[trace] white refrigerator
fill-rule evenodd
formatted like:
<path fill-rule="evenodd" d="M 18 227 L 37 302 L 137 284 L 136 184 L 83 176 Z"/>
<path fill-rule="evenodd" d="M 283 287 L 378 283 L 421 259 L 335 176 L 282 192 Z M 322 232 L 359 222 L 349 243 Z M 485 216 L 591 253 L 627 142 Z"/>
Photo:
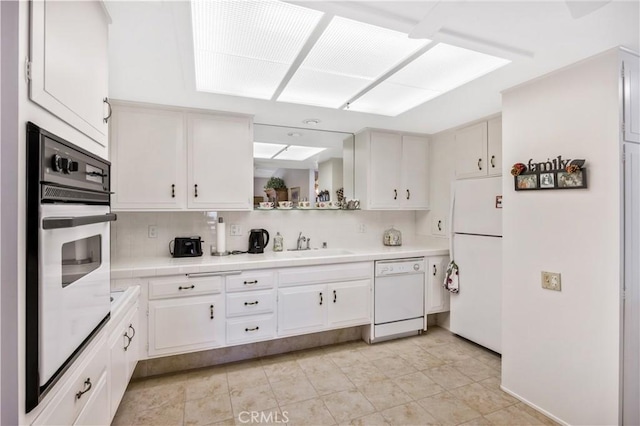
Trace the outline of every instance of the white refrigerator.
<path fill-rule="evenodd" d="M 458 293 L 452 293 L 450 299 L 450 328 L 452 332 L 501 354 L 501 301 L 502 279 L 502 177 L 485 178 L 458 180 L 453 183 L 451 210 L 451 259 L 458 265 Z"/>

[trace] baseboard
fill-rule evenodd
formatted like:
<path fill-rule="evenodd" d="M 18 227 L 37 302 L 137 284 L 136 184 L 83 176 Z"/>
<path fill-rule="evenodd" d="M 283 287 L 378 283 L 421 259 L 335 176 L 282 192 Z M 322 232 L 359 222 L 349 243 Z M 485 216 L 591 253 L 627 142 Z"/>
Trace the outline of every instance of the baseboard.
<path fill-rule="evenodd" d="M 569 423 L 566 422 L 557 417 L 527 400 L 516 393 L 508 389 L 502 385 L 500 385 L 501 390 L 512 396 L 537 411 L 543 414 L 552 420 L 560 424 L 565 426 L 569 426 Z"/>

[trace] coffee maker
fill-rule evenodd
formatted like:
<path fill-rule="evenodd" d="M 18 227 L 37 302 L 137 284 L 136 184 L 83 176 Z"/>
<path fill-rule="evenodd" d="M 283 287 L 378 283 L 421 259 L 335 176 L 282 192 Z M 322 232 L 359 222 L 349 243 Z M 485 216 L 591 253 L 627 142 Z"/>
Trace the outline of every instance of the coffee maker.
<path fill-rule="evenodd" d="M 264 249 L 267 245 L 269 241 L 269 233 L 264 229 L 251 229 L 249 236 L 249 242 L 248 253 L 263 253 Z M 264 240 L 266 235 L 266 241 Z"/>

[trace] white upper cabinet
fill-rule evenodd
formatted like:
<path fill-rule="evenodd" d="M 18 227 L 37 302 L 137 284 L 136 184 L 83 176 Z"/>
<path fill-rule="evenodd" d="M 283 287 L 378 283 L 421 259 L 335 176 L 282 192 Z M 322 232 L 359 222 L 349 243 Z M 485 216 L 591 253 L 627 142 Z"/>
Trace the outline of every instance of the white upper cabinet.
<path fill-rule="evenodd" d="M 429 208 L 428 162 L 429 146 L 427 137 L 373 130 L 367 130 L 356 135 L 355 161 L 356 173 L 355 183 L 356 195 L 361 201 L 361 205 L 366 209 L 374 209 L 416 210 Z"/>
<path fill-rule="evenodd" d="M 199 209 L 238 210 L 253 210 L 253 164 L 252 121 L 249 117 L 202 114 L 188 114 L 188 207 Z"/>
<path fill-rule="evenodd" d="M 213 210 L 250 210 L 253 206 L 253 175 L 252 120 L 249 116 L 236 116 L 213 113 L 196 113 L 179 108 L 143 105 L 115 101 L 111 132 L 112 184 L 115 194 L 112 199 L 112 209 L 117 210 L 180 210 L 184 209 Z"/>
<path fill-rule="evenodd" d="M 31 100 L 91 138 L 93 142 L 78 141 L 81 147 L 104 158 L 108 156 L 108 127 L 107 120 L 110 110 L 107 100 L 108 92 L 108 32 L 109 18 L 101 1 L 57 1 L 43 0 L 31 2 L 31 32 L 30 96 Z"/>
<path fill-rule="evenodd" d="M 636 55 L 626 55 L 623 61 L 624 71 L 624 95 L 624 141 L 640 143 L 640 70 L 639 59 Z"/>
<path fill-rule="evenodd" d="M 186 178 L 185 174 L 186 154 L 184 119 L 184 113 L 168 110 L 123 106 L 115 104 L 111 131 L 112 187 L 115 193 L 112 198 L 112 209 L 119 210 L 180 209 L 186 206 Z"/>
<path fill-rule="evenodd" d="M 502 163 L 502 135 L 501 116 L 490 120 L 482 122 L 460 129 L 455 132 L 455 153 L 456 175 L 457 179 L 488 176 L 498 176 L 502 174 L 501 161 Z"/>

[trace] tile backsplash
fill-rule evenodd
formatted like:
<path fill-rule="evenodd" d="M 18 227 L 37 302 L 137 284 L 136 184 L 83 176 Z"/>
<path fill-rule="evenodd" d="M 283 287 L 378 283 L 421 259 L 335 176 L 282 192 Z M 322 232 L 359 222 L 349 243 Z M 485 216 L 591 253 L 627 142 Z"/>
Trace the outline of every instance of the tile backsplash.
<path fill-rule="evenodd" d="M 118 220 L 112 223 L 111 234 L 111 255 L 113 260 L 128 259 L 135 257 L 158 257 L 169 256 L 169 243 L 177 236 L 202 236 L 205 253 L 209 253 L 211 244 L 215 247 L 217 217 L 222 216 L 226 225 L 226 240 L 227 250 L 247 250 L 249 230 L 255 228 L 264 228 L 270 233 L 271 239 L 265 251 L 272 251 L 273 246 L 272 239 L 278 231 L 283 236 L 285 249 L 294 248 L 300 232 L 311 240 L 311 248 L 321 247 L 325 241 L 329 248 L 350 248 L 382 246 L 382 235 L 384 230 L 392 226 L 402 232 L 403 244 L 411 244 L 416 234 L 416 213 L 412 211 L 325 211 L 319 210 L 301 211 L 297 210 L 287 211 L 218 212 L 118 212 Z M 230 236 L 231 225 L 240 225 L 241 236 Z M 157 237 L 149 239 L 149 226 L 156 226 Z"/>

